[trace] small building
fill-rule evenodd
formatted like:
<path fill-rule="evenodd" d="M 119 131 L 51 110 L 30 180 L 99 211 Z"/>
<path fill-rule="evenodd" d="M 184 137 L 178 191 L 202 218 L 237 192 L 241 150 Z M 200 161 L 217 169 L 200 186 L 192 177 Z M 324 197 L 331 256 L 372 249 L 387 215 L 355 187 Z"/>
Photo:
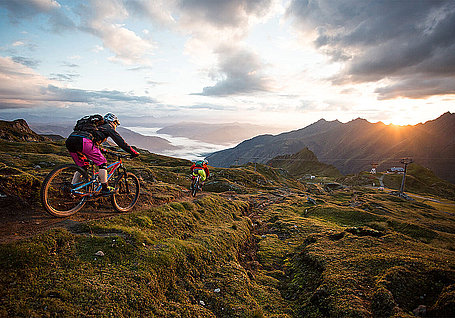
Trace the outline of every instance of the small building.
<path fill-rule="evenodd" d="M 388 169 L 387 172 L 390 173 L 404 173 L 405 169 L 402 167 L 392 167 Z"/>

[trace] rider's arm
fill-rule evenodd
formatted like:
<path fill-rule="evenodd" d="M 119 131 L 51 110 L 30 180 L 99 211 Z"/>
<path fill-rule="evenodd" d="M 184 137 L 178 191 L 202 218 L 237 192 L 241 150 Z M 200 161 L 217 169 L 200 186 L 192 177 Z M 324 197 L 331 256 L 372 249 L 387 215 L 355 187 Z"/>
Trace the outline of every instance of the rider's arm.
<path fill-rule="evenodd" d="M 133 155 L 139 154 L 122 138 L 118 132 L 109 125 L 106 125 L 105 128 L 107 129 L 105 129 L 108 134 L 117 145 L 125 151 Z"/>

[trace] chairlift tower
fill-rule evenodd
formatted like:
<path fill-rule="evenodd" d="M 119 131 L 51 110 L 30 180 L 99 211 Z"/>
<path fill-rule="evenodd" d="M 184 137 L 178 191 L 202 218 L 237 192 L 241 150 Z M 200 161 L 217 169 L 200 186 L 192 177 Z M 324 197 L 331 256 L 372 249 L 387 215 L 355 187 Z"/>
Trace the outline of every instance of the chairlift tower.
<path fill-rule="evenodd" d="M 413 162 L 413 159 L 411 158 L 404 158 L 400 161 L 403 165 L 404 163 L 404 171 L 401 185 L 399 194 L 402 198 L 404 195 L 405 181 L 407 169 L 407 165 Z"/>

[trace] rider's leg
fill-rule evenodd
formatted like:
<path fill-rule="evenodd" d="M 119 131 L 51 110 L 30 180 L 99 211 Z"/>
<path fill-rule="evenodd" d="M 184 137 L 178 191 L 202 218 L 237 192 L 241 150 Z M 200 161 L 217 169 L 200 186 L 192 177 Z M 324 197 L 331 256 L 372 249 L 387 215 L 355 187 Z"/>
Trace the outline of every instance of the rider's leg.
<path fill-rule="evenodd" d="M 93 163 L 99 167 L 99 177 L 102 187 L 102 192 L 109 194 L 110 190 L 108 187 L 107 159 L 103 155 L 98 147 L 96 147 L 90 139 L 85 139 L 84 137 L 83 151 L 87 158 L 93 161 Z"/>
<path fill-rule="evenodd" d="M 108 178 L 107 165 L 106 163 L 99 165 L 99 176 L 102 188 L 102 192 L 106 192 L 106 193 L 110 192 L 110 189 L 108 187 Z"/>
<path fill-rule="evenodd" d="M 83 138 L 78 136 L 71 136 L 67 138 L 67 139 L 65 144 L 73 160 L 76 165 L 85 169 L 88 164 L 86 156 L 82 153 L 83 151 Z M 72 185 L 78 183 L 82 181 L 82 174 L 78 172 L 75 172 L 72 179 L 71 183 Z"/>
<path fill-rule="evenodd" d="M 200 175 L 201 179 L 200 187 L 201 189 L 204 184 L 206 179 L 206 174 L 204 170 L 203 169 L 199 169 L 201 170 L 198 170 L 198 174 Z"/>

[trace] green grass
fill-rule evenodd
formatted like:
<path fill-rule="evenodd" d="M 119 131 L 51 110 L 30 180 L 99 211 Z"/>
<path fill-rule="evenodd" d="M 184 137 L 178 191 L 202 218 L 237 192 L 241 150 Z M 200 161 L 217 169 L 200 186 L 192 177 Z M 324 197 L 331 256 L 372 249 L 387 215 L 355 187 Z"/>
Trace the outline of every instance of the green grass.
<path fill-rule="evenodd" d="M 23 317 L 79 317 L 83 316 L 114 317 L 412 317 L 412 310 L 424 304 L 430 316 L 449 316 L 455 302 L 455 206 L 450 197 L 437 195 L 451 192 L 435 191 L 428 197 L 427 187 L 415 186 L 416 192 L 425 197 L 410 201 L 362 186 L 373 181 L 368 174 L 346 177 L 352 187 L 326 193 L 321 184 L 306 184 L 291 177 L 285 171 L 258 164 L 226 169 L 214 168 L 202 194 L 195 199 L 185 199 L 189 185 L 189 161 L 145 153 L 140 158 L 126 162 L 127 167 L 141 179 L 142 191 L 139 206 L 133 212 L 82 223 L 69 229 L 53 229 L 24 240 L 0 245 L 0 316 Z M 53 164 L 43 164 L 39 170 L 34 167 L 41 162 L 58 164 L 70 161 L 62 143 L 2 143 L 0 162 L 0 192 L 18 199 L 17 210 L 27 208 L 23 203 L 36 204 L 41 179 L 53 168 Z M 433 182 L 432 176 L 423 170 L 421 182 Z M 97 251 L 102 251 L 105 256 L 96 256 Z"/>

